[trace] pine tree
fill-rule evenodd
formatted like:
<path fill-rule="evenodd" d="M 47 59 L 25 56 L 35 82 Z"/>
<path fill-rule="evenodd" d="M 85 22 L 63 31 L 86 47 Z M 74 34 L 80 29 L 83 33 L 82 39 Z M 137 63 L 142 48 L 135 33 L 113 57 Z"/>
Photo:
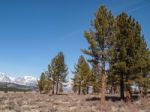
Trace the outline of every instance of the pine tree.
<path fill-rule="evenodd" d="M 95 16 L 97 16 L 96 17 L 93 24 L 93 31 L 91 30 L 85 32 L 85 37 L 87 40 L 89 44 L 89 49 L 87 50 L 82 50 L 84 53 L 89 55 L 93 57 L 92 62 L 99 64 L 101 71 L 101 105 L 101 112 L 104 112 L 106 108 L 105 100 L 106 90 L 106 83 L 105 68 L 107 60 L 110 47 L 112 42 L 115 35 L 116 28 L 115 24 L 115 20 L 110 10 L 109 12 L 105 6 L 101 6 L 98 10 Z"/>
<path fill-rule="evenodd" d="M 44 72 L 43 72 L 40 77 L 40 80 L 38 81 L 38 85 L 40 93 L 45 92 L 43 93 L 48 93 L 50 91 L 51 87 L 51 80 L 50 80 L 45 76 Z"/>
<path fill-rule="evenodd" d="M 51 89 L 51 80 L 46 79 L 46 80 L 43 81 L 43 87 L 44 93 L 49 93 Z"/>
<path fill-rule="evenodd" d="M 150 89 L 150 74 L 149 76 L 150 72 L 150 54 L 149 49 L 146 49 L 146 42 L 145 43 L 144 38 L 141 38 L 141 40 L 142 40 L 140 44 L 139 43 L 141 53 L 138 53 L 138 56 L 136 56 L 140 58 L 136 61 L 137 66 L 135 67 L 139 68 L 134 72 L 137 74 L 137 77 L 132 77 L 135 78 L 135 82 L 137 83 L 139 87 L 143 87 L 143 91 L 140 93 L 142 93 L 146 94 L 148 89 Z M 145 46 L 145 47 L 141 47 L 144 46 Z"/>
<path fill-rule="evenodd" d="M 55 60 L 54 62 L 55 59 L 53 57 L 51 64 L 48 65 L 48 70 L 49 76 L 48 76 L 51 81 L 52 81 L 52 95 L 54 95 L 54 90 L 55 92 L 54 88 L 55 90 L 55 78 L 56 80 L 55 73 Z"/>
<path fill-rule="evenodd" d="M 75 71 L 73 72 L 75 75 L 73 79 L 73 89 L 75 92 L 78 91 L 78 94 L 81 94 L 81 92 L 84 94 L 88 94 L 89 90 L 90 81 L 91 77 L 91 72 L 90 67 L 86 60 L 83 56 L 80 56 L 80 57 L 76 66 L 75 67 Z"/>
<path fill-rule="evenodd" d="M 119 77 L 120 85 L 121 99 L 124 99 L 124 91 L 126 91 L 126 95 L 130 100 L 131 96 L 131 88 L 130 88 L 133 81 L 139 77 L 143 77 L 146 73 L 148 64 L 147 63 L 147 48 L 144 39 L 141 34 L 141 27 L 138 22 L 137 22 L 131 17 L 129 17 L 126 13 L 122 13 L 116 18 L 117 22 L 117 26 L 119 30 L 116 36 L 115 41 L 113 44 L 113 50 L 111 62 L 113 69 L 113 74 L 117 76 L 115 77 Z"/>
<path fill-rule="evenodd" d="M 38 81 L 38 85 L 40 93 L 44 90 L 43 86 L 43 82 L 45 79 L 45 74 L 43 72 L 40 77 L 40 80 Z"/>
<path fill-rule="evenodd" d="M 80 96 L 81 92 L 81 80 L 80 75 L 74 72 L 74 75 L 75 73 L 73 80 L 72 78 L 73 82 L 73 86 L 72 84 L 73 90 L 76 94 L 76 91 Z"/>
<path fill-rule="evenodd" d="M 68 69 L 65 63 L 64 54 L 61 52 L 59 52 L 56 57 L 55 61 L 56 69 L 56 75 L 55 73 L 56 77 L 56 94 L 58 94 L 59 86 L 61 85 L 62 87 L 62 83 L 65 82 L 66 82 L 67 71 Z"/>
<path fill-rule="evenodd" d="M 52 60 L 51 64 L 49 66 L 48 64 L 49 77 L 52 81 L 52 94 L 54 94 L 55 86 L 56 88 L 56 94 L 58 94 L 58 92 L 60 89 L 61 88 L 62 88 L 64 82 L 66 82 L 67 71 L 68 69 L 66 64 L 65 63 L 64 54 L 61 52 L 59 52 Z"/>

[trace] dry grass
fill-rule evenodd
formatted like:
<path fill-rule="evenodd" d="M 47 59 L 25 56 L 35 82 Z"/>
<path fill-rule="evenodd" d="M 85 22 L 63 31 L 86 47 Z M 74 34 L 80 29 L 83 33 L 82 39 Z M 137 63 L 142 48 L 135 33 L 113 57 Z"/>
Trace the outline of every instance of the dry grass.
<path fill-rule="evenodd" d="M 0 92 L 0 112 L 99 112 L 99 107 L 100 102 L 98 97 L 95 95 L 81 95 L 71 94 L 65 95 L 67 94 L 61 95 L 56 95 L 52 96 L 45 94 L 40 94 L 35 92 L 31 92 L 25 93 L 19 92 L 13 93 L 15 92 L 10 92 L 6 93 Z M 127 104 L 122 101 L 117 101 L 113 102 L 109 100 L 107 102 L 106 108 L 106 112 L 150 112 L 150 98 L 146 98 L 148 99 L 143 99 L 135 102 L 131 104 Z"/>

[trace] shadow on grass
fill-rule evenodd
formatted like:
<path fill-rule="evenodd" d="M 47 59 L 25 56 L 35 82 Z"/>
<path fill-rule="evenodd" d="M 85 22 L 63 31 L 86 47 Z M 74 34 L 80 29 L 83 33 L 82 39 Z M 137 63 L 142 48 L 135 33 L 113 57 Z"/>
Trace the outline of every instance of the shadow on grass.
<path fill-rule="evenodd" d="M 107 102 L 108 101 L 110 100 L 114 102 L 115 101 L 120 101 L 121 100 L 120 97 L 114 96 L 107 96 L 105 97 Z M 87 98 L 86 101 L 96 101 L 101 99 L 98 97 L 93 97 L 91 98 Z"/>
<path fill-rule="evenodd" d="M 60 93 L 56 94 L 49 94 L 49 96 L 57 96 L 62 95 L 65 96 L 63 95 L 67 96 L 68 94 L 63 93 Z"/>
<path fill-rule="evenodd" d="M 111 102 L 121 101 L 121 98 L 118 96 L 107 96 L 105 97 L 106 101 L 113 101 Z M 95 101 L 100 100 L 100 97 L 94 97 L 90 98 L 87 98 L 86 101 Z M 136 101 L 139 100 L 139 96 L 137 95 L 133 95 L 132 97 L 132 101 Z M 126 98 L 125 97 L 125 99 L 126 99 Z"/>
<path fill-rule="evenodd" d="M 57 94 L 55 95 L 67 95 L 69 94 L 61 93 L 59 93 Z"/>

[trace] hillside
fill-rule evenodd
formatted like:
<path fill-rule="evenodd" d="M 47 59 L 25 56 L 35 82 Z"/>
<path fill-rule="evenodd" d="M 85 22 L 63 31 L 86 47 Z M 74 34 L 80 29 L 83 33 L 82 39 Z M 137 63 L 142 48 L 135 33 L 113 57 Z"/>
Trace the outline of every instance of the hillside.
<path fill-rule="evenodd" d="M 1 82 L 0 83 L 0 91 L 28 91 L 37 89 L 38 88 L 34 86 L 20 85 L 15 83 Z"/>
<path fill-rule="evenodd" d="M 26 91 L 33 90 L 37 89 L 37 79 L 34 77 L 30 76 L 16 77 L 12 77 L 9 75 L 5 73 L 0 72 L 0 91 Z"/>

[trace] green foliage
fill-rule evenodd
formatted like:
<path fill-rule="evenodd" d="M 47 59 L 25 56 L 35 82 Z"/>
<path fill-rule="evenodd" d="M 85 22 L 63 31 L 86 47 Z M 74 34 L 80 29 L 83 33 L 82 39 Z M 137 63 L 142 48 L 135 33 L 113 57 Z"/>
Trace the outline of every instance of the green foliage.
<path fill-rule="evenodd" d="M 68 69 L 66 64 L 65 63 L 64 54 L 61 52 L 59 52 L 52 60 L 51 64 L 49 66 L 48 64 L 49 79 L 53 80 L 52 81 L 52 94 L 54 94 L 54 90 L 56 85 L 56 93 L 57 95 L 59 90 L 63 91 L 62 90 L 63 83 L 67 82 L 66 81 L 66 77 L 68 73 L 67 74 Z"/>
<path fill-rule="evenodd" d="M 49 93 L 51 89 L 51 81 L 47 79 L 48 80 L 44 80 L 43 83 L 44 87 L 43 85 L 43 89 L 45 93 Z"/>
<path fill-rule="evenodd" d="M 92 23 L 92 27 L 89 31 L 85 31 L 84 35 L 89 45 L 87 49 L 82 49 L 82 52 L 92 57 L 89 61 L 92 65 L 93 69 L 92 70 L 92 76 L 91 80 L 93 88 L 97 88 L 101 87 L 102 89 L 102 99 L 104 99 L 106 86 L 106 79 L 108 85 L 115 86 L 120 83 L 120 87 L 121 97 L 124 98 L 124 91 L 125 87 L 123 86 L 126 86 L 126 91 L 130 91 L 130 85 L 134 82 L 138 83 L 138 84 L 143 86 L 141 87 L 147 88 L 148 83 L 147 83 L 149 80 L 148 75 L 150 72 L 150 52 L 144 39 L 144 37 L 141 33 L 141 27 L 140 25 L 135 19 L 123 12 L 115 18 L 112 14 L 110 10 L 109 12 L 105 6 L 101 6 L 95 15 L 95 19 Z M 106 63 L 108 63 L 110 68 L 109 67 L 108 73 L 105 69 L 106 65 Z M 100 77 L 99 75 L 101 75 L 101 85 L 100 86 L 100 81 L 98 77 Z M 75 74 L 75 79 L 79 79 L 78 78 Z M 108 75 L 106 78 L 106 71 Z"/>
<path fill-rule="evenodd" d="M 106 7 L 102 5 L 98 10 L 95 16 L 95 18 L 92 24 L 93 28 L 88 31 L 85 31 L 85 37 L 89 44 L 88 49 L 81 50 L 84 51 L 82 52 L 92 57 L 93 58 L 89 61 L 96 66 L 100 68 L 101 74 L 100 72 L 99 77 L 101 76 L 101 84 L 99 84 L 101 87 L 101 111 L 104 111 L 105 104 L 106 86 L 106 69 L 105 71 L 106 64 L 109 60 L 109 56 L 111 49 L 112 43 L 114 40 L 116 32 L 116 24 L 115 19 L 110 10 L 109 12 Z M 94 83 L 97 82 L 96 80 Z M 96 73 L 95 75 L 97 75 Z"/>
<path fill-rule="evenodd" d="M 38 80 L 38 85 L 40 92 L 41 94 L 41 92 L 48 93 L 49 93 L 49 92 L 51 89 L 51 80 L 46 77 L 44 73 L 42 73 L 39 81 Z"/>
<path fill-rule="evenodd" d="M 88 93 L 88 87 L 90 86 L 91 76 L 91 72 L 90 67 L 87 62 L 83 56 L 80 56 L 79 61 L 78 59 L 78 63 L 79 64 L 75 65 L 75 71 L 73 72 L 75 75 L 73 79 L 73 89 L 74 91 L 79 93 L 80 94 L 82 92 L 84 94 Z"/>
<path fill-rule="evenodd" d="M 91 77 L 91 82 L 90 80 L 91 85 L 93 88 L 93 92 L 95 93 L 99 93 L 100 91 L 101 86 L 101 82 L 100 73 L 101 75 L 100 67 L 97 66 L 99 65 L 96 65 L 92 64 L 92 67 L 91 74 L 92 72 Z"/>
<path fill-rule="evenodd" d="M 149 56 L 147 46 L 143 36 L 141 34 L 141 27 L 137 21 L 136 21 L 131 17 L 129 17 L 126 13 L 122 13 L 116 18 L 117 22 L 117 26 L 119 30 L 116 36 L 115 41 L 113 44 L 113 46 L 111 60 L 110 62 L 113 68 L 113 73 L 114 77 L 119 77 L 120 83 L 121 88 L 122 98 L 124 97 L 124 87 L 122 86 L 126 85 L 126 92 L 130 90 L 130 88 L 127 88 L 131 84 L 137 80 L 141 80 L 143 82 L 141 79 L 147 75 L 149 70 L 148 69 L 149 65 L 148 64 Z M 138 81 L 137 83 L 139 83 Z"/>

